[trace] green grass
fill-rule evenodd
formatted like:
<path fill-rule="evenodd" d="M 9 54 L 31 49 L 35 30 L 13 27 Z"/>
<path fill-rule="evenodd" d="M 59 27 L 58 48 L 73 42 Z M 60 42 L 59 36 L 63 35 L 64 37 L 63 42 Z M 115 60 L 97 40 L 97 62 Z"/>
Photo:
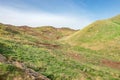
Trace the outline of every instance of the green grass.
<path fill-rule="evenodd" d="M 68 57 L 66 58 L 64 49 L 58 50 L 59 49 L 50 50 L 43 48 L 38 47 L 30 45 L 25 45 L 17 43 L 13 41 L 9 41 L 1 39 L 0 40 L 1 44 L 0 45 L 0 50 L 2 53 L 4 55 L 10 59 L 11 59 L 23 62 L 27 65 L 26 66 L 44 75 L 53 80 L 63 80 L 61 79 L 68 80 L 73 80 L 77 79 L 82 78 L 89 80 L 93 80 L 97 78 L 98 76 L 101 79 L 108 79 L 110 80 L 119 78 L 117 77 L 112 76 L 112 73 L 113 73 L 114 74 L 119 75 L 119 73 L 118 71 L 112 71 L 111 69 L 109 69 L 95 65 L 95 62 L 87 62 L 80 60 L 81 61 L 77 61 L 73 59 Z M 87 60 L 94 60 L 97 55 L 91 55 L 93 52 L 94 54 L 98 52 L 96 52 L 81 48 L 80 48 L 75 51 L 80 51 L 79 54 L 83 53 L 81 54 L 85 56 L 86 56 Z M 112 72 L 110 74 L 111 70 Z"/>
<path fill-rule="evenodd" d="M 51 79 L 52 80 L 119 80 L 120 78 L 120 70 L 117 68 L 113 68 L 109 66 L 102 64 L 101 62 L 103 59 L 108 60 L 115 62 L 119 62 L 120 61 L 119 57 L 120 57 L 119 49 L 120 49 L 119 43 L 120 31 L 119 18 L 113 18 L 113 19 L 98 21 L 90 25 L 84 29 L 76 32 L 73 30 L 65 28 L 57 28 L 57 29 L 50 26 L 46 27 L 36 28 L 23 27 L 19 28 L 12 26 L 6 27 L 6 25 L 2 24 L 0 24 L 0 54 L 4 55 L 8 60 L 23 62 L 27 67 L 32 69 L 39 73 L 44 75 Z M 18 77 L 25 77 L 20 74 L 25 74 L 24 72 L 12 65 L 4 63 L 0 63 L 0 78 L 6 78 L 2 80 L 13 80 L 13 78 Z M 6 76 L 2 76 L 8 72 L 11 72 L 5 77 Z"/>
<path fill-rule="evenodd" d="M 74 40 L 74 43 L 78 44 L 83 43 L 91 43 L 99 41 L 107 41 L 115 39 L 115 38 L 120 36 L 120 31 L 119 33 L 120 27 L 120 25 L 116 24 L 111 21 L 107 20 L 102 20 L 104 21 L 98 21 L 90 25 L 82 30 L 79 31 L 74 34 L 73 33 L 73 37 L 71 34 L 71 37 L 66 40 L 73 42 Z"/>

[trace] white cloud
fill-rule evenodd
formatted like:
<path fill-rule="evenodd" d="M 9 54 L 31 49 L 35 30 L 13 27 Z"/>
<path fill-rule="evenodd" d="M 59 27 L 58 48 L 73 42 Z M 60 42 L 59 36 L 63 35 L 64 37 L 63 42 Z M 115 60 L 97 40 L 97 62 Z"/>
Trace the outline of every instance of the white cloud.
<path fill-rule="evenodd" d="M 69 27 L 75 29 L 80 29 L 89 24 L 90 22 L 91 24 L 91 22 L 90 18 L 89 18 L 84 15 L 79 14 L 81 15 L 78 17 L 74 15 L 70 16 L 72 15 L 65 15 L 53 14 L 46 12 L 41 12 L 43 11 L 39 12 L 31 11 L 18 10 L 14 8 L 11 8 L 0 6 L 0 22 L 3 23 L 11 24 L 16 25 L 22 25 L 35 26 L 33 27 L 37 26 L 50 25 L 56 27 Z"/>

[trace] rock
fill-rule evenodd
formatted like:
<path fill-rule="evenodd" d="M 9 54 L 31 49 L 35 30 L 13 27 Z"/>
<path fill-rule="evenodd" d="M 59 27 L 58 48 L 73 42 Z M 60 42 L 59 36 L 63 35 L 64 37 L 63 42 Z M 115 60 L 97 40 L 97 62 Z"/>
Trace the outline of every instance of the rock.
<path fill-rule="evenodd" d="M 0 62 L 6 62 L 7 58 L 6 60 L 6 56 L 5 58 L 1 53 L 0 55 Z"/>
<path fill-rule="evenodd" d="M 11 63 L 18 68 L 23 69 L 25 69 L 24 64 L 21 63 L 17 61 Z"/>
<path fill-rule="evenodd" d="M 37 72 L 32 69 L 26 67 L 25 64 L 20 62 L 11 60 L 12 61 L 8 60 L 6 59 L 8 58 L 4 57 L 1 53 L 0 56 L 0 62 L 13 65 L 18 68 L 22 70 L 27 74 L 23 76 L 26 76 L 27 79 L 25 79 L 26 80 L 51 80 L 49 79 L 45 76 Z M 16 78 L 15 76 L 13 80 L 20 80 L 24 80 L 24 79 L 21 78 L 23 77 L 19 76 L 16 76 Z M 0 80 L 2 80 L 1 77 Z"/>
<path fill-rule="evenodd" d="M 28 74 L 28 75 L 32 77 L 33 80 L 51 80 L 49 79 L 45 76 L 37 72 L 36 72 L 33 70 L 29 68 L 28 69 L 27 68 L 25 72 Z"/>

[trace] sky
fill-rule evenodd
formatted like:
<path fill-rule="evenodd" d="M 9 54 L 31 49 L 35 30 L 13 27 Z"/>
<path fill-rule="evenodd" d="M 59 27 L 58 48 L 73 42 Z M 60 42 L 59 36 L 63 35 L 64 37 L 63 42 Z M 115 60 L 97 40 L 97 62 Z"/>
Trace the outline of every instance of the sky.
<path fill-rule="evenodd" d="M 99 20 L 109 18 L 120 14 L 120 0 L 0 0 L 0 23 L 10 24 L 19 26 L 24 25 L 32 26 L 33 27 L 46 26 L 63 27 L 68 27 L 74 29 L 81 29 L 93 22 L 97 20 Z"/>

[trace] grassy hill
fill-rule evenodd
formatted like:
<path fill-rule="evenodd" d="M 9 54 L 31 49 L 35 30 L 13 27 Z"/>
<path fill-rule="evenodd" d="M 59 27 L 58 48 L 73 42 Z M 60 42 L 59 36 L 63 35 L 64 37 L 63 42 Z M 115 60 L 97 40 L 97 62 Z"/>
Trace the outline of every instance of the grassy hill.
<path fill-rule="evenodd" d="M 103 20 L 99 20 L 89 25 L 83 29 L 79 31 L 78 31 L 71 35 L 67 37 L 62 39 L 62 41 L 63 41 L 71 45 L 75 51 L 78 51 L 82 56 L 83 54 L 85 58 L 86 57 L 85 61 L 92 63 L 98 63 L 98 66 L 101 62 L 102 63 L 108 67 L 116 68 L 120 68 L 119 65 L 120 67 L 120 57 L 119 59 L 120 55 L 120 51 L 119 53 L 120 47 L 120 23 L 119 25 L 120 21 L 120 15 L 116 16 L 112 18 Z"/>
<path fill-rule="evenodd" d="M 117 17 L 109 18 L 111 19 L 101 20 L 97 21 L 89 25 L 82 30 L 81 30 L 77 32 L 72 35 L 68 36 L 70 37 L 65 38 L 66 41 L 73 45 L 78 45 L 88 48 L 95 50 L 99 50 L 108 48 L 112 47 L 116 47 L 119 48 L 120 46 L 119 47 L 120 32 L 120 16 L 115 16 Z"/>
<path fill-rule="evenodd" d="M 97 21 L 91 24 L 82 30 L 78 31 L 67 28 L 55 28 L 51 26 L 45 26 L 34 28 L 33 28 L 26 26 L 17 26 L 2 24 L 1 22 L 0 27 L 0 80 L 35 80 L 33 79 L 40 80 L 92 80 L 119 80 L 120 78 L 120 48 L 119 44 L 120 30 L 119 19 L 120 16 L 115 17 L 110 19 Z M 20 75 L 23 74 L 25 75 Z"/>

